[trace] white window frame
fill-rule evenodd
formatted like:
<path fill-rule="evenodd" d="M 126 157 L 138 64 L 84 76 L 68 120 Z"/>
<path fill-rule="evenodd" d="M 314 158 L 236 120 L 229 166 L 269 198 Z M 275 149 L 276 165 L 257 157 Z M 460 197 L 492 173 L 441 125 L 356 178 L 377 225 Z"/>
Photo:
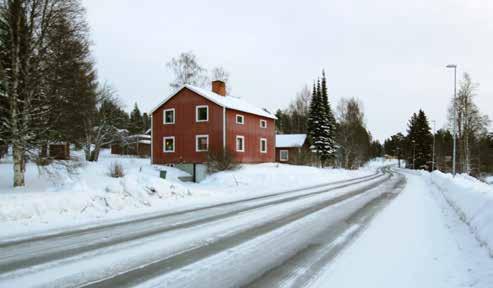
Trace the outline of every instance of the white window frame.
<path fill-rule="evenodd" d="M 163 112 L 163 124 L 166 125 L 170 125 L 175 124 L 176 120 L 176 113 L 175 108 L 172 108 L 168 109 L 164 109 Z M 173 121 L 171 122 L 166 122 L 166 112 L 168 112 L 171 111 L 173 112 Z"/>
<path fill-rule="evenodd" d="M 265 154 L 266 152 L 267 154 L 268 148 L 268 142 L 266 138 L 260 138 L 260 152 Z M 265 142 L 265 150 L 262 150 L 262 142 Z"/>
<path fill-rule="evenodd" d="M 196 114 L 195 112 L 196 117 L 194 118 L 196 118 L 196 122 L 208 122 L 209 118 L 209 106 L 207 105 L 197 105 L 195 110 Z M 207 114 L 207 116 L 205 120 L 199 120 L 199 114 L 198 112 L 200 108 L 206 108 Z"/>
<path fill-rule="evenodd" d="M 289 161 L 289 150 L 280 150 L 279 153 L 279 158 L 280 162 L 285 162 Z M 287 157 L 285 158 L 282 157 L 284 151 L 285 152 L 286 152 Z"/>
<path fill-rule="evenodd" d="M 244 115 L 240 114 L 236 114 L 235 119 L 236 124 L 243 125 L 244 125 L 245 121 L 245 119 Z M 243 120 L 240 122 L 238 122 L 238 117 L 239 117 Z"/>
<path fill-rule="evenodd" d="M 174 136 L 165 136 L 167 137 L 163 137 L 163 153 L 174 153 L 176 149 L 176 141 Z M 167 151 L 166 148 L 166 140 L 168 140 L 171 139 L 173 140 L 173 150 L 171 151 Z"/>
<path fill-rule="evenodd" d="M 267 120 L 263 119 L 260 119 L 260 128 L 264 128 L 263 129 L 267 128 Z"/>
<path fill-rule="evenodd" d="M 209 135 L 204 134 L 202 135 L 196 135 L 195 138 L 195 144 L 196 152 L 207 152 L 209 149 Z M 207 148 L 204 150 L 200 150 L 199 147 L 199 138 L 206 138 L 207 140 Z"/>
<path fill-rule="evenodd" d="M 237 135 L 235 139 L 235 144 L 236 152 L 245 152 L 245 137 L 241 135 Z M 242 150 L 238 149 L 238 139 L 241 139 L 242 141 Z"/>

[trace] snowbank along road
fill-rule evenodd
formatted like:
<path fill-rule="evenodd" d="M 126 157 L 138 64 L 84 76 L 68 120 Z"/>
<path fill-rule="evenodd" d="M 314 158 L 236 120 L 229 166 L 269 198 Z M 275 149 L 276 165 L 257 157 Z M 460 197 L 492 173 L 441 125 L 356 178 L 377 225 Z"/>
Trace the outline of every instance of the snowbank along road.
<path fill-rule="evenodd" d="M 372 175 L 274 194 L 173 213 L 122 221 L 102 226 L 79 229 L 27 238 L 7 239 L 0 242 L 0 287 L 234 287 L 302 287 L 351 240 L 380 209 L 404 186 L 405 178 L 385 168 Z"/>

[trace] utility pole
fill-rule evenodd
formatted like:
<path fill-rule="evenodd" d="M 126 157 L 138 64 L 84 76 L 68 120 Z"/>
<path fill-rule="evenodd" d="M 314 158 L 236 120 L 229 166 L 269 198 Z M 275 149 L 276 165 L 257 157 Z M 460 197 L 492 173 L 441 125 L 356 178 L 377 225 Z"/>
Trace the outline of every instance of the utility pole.
<path fill-rule="evenodd" d="M 457 65 L 455 64 L 450 64 L 445 67 L 449 68 L 453 68 L 454 70 L 454 86 L 453 111 L 454 109 L 453 116 L 453 142 L 452 169 L 453 176 L 455 177 L 456 173 L 456 134 L 457 126 L 456 119 L 457 115 L 456 94 L 457 94 L 456 89 L 456 83 Z"/>
<path fill-rule="evenodd" d="M 435 160 L 436 156 L 435 155 L 436 135 L 436 122 L 437 121 L 433 120 L 433 144 L 432 165 L 432 171 L 436 170 L 435 169 Z"/>

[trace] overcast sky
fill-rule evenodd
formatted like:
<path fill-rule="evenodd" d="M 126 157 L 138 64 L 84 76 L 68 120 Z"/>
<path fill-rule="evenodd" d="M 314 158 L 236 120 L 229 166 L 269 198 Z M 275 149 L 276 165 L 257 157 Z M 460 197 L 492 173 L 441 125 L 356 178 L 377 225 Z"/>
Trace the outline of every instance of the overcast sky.
<path fill-rule="evenodd" d="M 383 0 L 269 1 L 250 0 L 246 1 L 216 0 L 200 1 L 116 0 L 84 0 L 90 26 L 94 52 L 100 79 L 111 83 L 118 92 L 128 111 L 136 101 L 143 111 L 150 110 L 170 93 L 169 83 L 173 78 L 165 63 L 183 51 L 193 51 L 203 66 L 210 69 L 216 66 L 223 66 L 230 72 L 233 94 L 272 111 L 286 107 L 304 85 L 309 84 L 325 69 L 327 75 L 330 100 L 334 108 L 341 97 L 357 97 L 364 103 L 367 125 L 375 138 L 382 139 L 405 129 L 411 114 L 421 108 L 441 127 L 445 124 L 447 106 L 453 91 L 453 72 L 444 67 L 449 63 L 457 63 L 459 75 L 466 71 L 480 85 L 476 99 L 481 110 L 493 119 L 493 0 L 415 0 L 409 1 Z"/>

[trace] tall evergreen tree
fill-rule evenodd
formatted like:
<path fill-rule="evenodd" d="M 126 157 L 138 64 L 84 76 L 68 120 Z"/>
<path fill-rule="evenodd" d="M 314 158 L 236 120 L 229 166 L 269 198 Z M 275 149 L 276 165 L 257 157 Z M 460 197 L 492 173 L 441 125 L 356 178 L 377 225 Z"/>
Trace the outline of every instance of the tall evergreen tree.
<path fill-rule="evenodd" d="M 316 86 L 314 85 L 310 107 L 310 112 L 308 122 L 309 133 L 311 142 L 323 166 L 334 152 L 331 140 L 327 113 L 326 112 L 322 94 L 321 82 L 318 79 Z"/>
<path fill-rule="evenodd" d="M 144 132 L 147 132 L 150 128 L 151 130 L 151 117 L 149 117 L 149 116 L 145 111 L 142 116 L 142 119 L 144 127 Z"/>
<path fill-rule="evenodd" d="M 431 169 L 432 159 L 432 154 L 433 136 L 426 116 L 423 110 L 419 110 L 418 114 L 414 113 L 408 124 L 407 145 L 408 143 L 407 156 L 408 166 L 414 169 L 423 169 L 427 170 Z"/>
<path fill-rule="evenodd" d="M 144 125 L 143 118 L 139 109 L 137 103 L 135 103 L 134 108 L 130 114 L 130 119 L 129 123 L 128 128 L 130 134 L 141 134 L 145 132 L 144 129 Z"/>
<path fill-rule="evenodd" d="M 325 120 L 324 122 L 326 123 L 327 129 L 324 133 L 326 138 L 326 145 L 324 150 L 323 161 L 335 158 L 336 144 L 336 121 L 328 98 L 328 94 L 326 80 L 325 72 L 322 70 L 322 78 L 320 95 L 321 97 Z"/>

